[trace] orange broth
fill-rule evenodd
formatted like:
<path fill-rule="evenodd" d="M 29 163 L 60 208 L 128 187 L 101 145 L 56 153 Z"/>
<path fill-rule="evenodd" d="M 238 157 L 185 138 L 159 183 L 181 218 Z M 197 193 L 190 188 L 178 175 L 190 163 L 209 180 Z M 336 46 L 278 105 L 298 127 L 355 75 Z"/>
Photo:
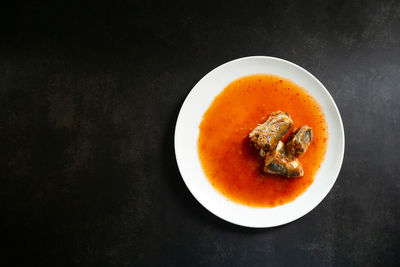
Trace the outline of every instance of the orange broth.
<path fill-rule="evenodd" d="M 202 166 L 211 184 L 220 192 L 231 200 L 248 206 L 271 207 L 292 201 L 301 194 L 312 184 L 314 177 L 322 162 L 327 148 L 328 128 L 321 107 L 313 97 L 305 90 L 288 79 L 273 75 L 258 74 L 239 78 L 228 85 L 214 100 L 203 116 L 203 119 L 199 127 L 198 152 Z M 291 178 L 265 173 L 263 169 L 263 160 L 249 141 L 248 134 L 259 124 L 265 122 L 269 114 L 279 109 L 290 114 L 295 126 L 282 138 L 286 140 L 293 128 L 305 125 L 312 127 L 314 138 L 306 153 L 299 158 L 303 166 L 305 176 L 296 178 Z"/>

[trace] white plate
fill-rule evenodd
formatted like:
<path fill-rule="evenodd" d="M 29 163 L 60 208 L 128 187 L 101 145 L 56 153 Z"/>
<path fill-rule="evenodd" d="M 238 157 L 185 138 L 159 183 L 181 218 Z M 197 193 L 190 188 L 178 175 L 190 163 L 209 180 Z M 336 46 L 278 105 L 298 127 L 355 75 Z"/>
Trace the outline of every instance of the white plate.
<path fill-rule="evenodd" d="M 211 71 L 198 82 L 186 98 L 181 108 L 177 121 L 175 131 L 175 152 L 178 166 L 184 181 L 186 185 L 196 199 L 206 208 L 218 217 L 235 224 L 250 227 L 271 227 L 281 225 L 295 220 L 306 214 L 319 204 L 328 193 L 335 182 L 340 170 L 344 154 L 344 132 L 341 118 L 334 101 L 324 86 L 311 74 L 304 69 L 290 62 L 274 57 L 255 56 L 237 59 L 224 64 Z M 319 102 L 323 109 L 328 126 L 329 134 L 327 151 L 323 162 L 313 182 L 305 192 L 292 202 L 271 208 L 250 207 L 233 202 L 219 192 L 211 185 L 202 169 L 198 155 L 197 144 L 199 133 L 199 126 L 203 115 L 216 96 L 231 82 L 243 76 L 260 73 L 275 74 L 287 78 L 304 88 Z"/>

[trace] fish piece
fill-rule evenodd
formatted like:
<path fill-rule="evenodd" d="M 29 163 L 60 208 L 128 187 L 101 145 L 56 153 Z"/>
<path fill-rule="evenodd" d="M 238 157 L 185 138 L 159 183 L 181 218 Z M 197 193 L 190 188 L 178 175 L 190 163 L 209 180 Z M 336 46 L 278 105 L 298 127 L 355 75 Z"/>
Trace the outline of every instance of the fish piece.
<path fill-rule="evenodd" d="M 267 152 L 273 151 L 277 145 L 280 140 L 293 125 L 293 122 L 289 114 L 281 111 L 277 111 L 270 114 L 267 120 L 263 124 L 259 124 L 249 135 L 250 140 L 252 141 L 257 149 L 261 149 Z"/>
<path fill-rule="evenodd" d="M 289 159 L 292 159 L 296 157 L 299 157 L 304 154 L 307 150 L 313 139 L 313 135 L 312 128 L 306 125 L 305 125 L 300 128 L 294 131 L 286 144 L 286 153 Z"/>
<path fill-rule="evenodd" d="M 304 171 L 300 162 L 297 158 L 290 159 L 286 156 L 285 145 L 282 141 L 279 141 L 277 146 L 275 150 L 271 152 L 267 152 L 265 161 L 264 170 L 265 172 L 273 174 L 277 174 L 289 177 L 299 177 L 304 175 Z"/>

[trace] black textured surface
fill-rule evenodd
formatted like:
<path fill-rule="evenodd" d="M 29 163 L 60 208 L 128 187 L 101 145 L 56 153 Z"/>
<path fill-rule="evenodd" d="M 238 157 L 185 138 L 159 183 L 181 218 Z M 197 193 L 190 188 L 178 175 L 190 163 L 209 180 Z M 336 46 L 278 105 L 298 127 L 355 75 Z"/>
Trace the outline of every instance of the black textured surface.
<path fill-rule="evenodd" d="M 0 173 L 0 220 L 1 264 L 56 265 L 106 266 L 170 265 L 323 266 L 394 266 L 399 264 L 400 141 L 400 4 L 395 1 L 290 1 L 210 4 L 205 2 L 173 4 L 169 2 L 155 4 L 127 1 L 113 1 L 106 5 L 95 1 L 84 4 L 79 1 L 61 4 L 56 1 L 23 3 L 11 2 L 0 9 Z M 342 115 L 346 137 L 346 150 L 342 170 L 332 191 L 317 208 L 299 220 L 277 228 L 254 230 L 231 225 L 212 215 L 197 202 L 184 185 L 176 165 L 173 148 L 174 127 L 178 111 L 185 97 L 200 78 L 213 68 L 229 60 L 250 55 L 270 55 L 290 60 L 309 70 L 327 87 L 335 100 Z"/>

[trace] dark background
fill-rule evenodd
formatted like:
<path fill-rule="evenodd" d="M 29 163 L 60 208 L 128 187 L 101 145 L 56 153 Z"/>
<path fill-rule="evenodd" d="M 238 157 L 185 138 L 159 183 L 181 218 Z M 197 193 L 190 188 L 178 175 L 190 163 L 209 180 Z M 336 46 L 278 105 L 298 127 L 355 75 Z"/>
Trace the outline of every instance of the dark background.
<path fill-rule="evenodd" d="M 239 3 L 173 2 L 157 3 L 126 1 L 109 1 L 108 5 L 97 1 L 60 3 L 36 1 L 28 2 L 10 1 L 0 8 L 0 183 L 0 265 L 46 265 L 121 266 L 162 265 L 331 266 L 394 266 L 400 263 L 399 205 L 400 197 L 400 121 L 400 3 L 393 1 L 290 1 Z M 269 55 L 289 60 L 309 70 L 329 89 L 341 113 L 346 135 L 345 159 L 336 184 L 321 204 L 301 219 L 283 226 L 269 229 L 250 229 L 232 225 L 212 215 L 195 200 L 185 186 L 176 165 L 173 144 L 174 127 L 179 109 L 186 96 L 199 79 L 216 66 L 233 59 L 250 55 Z"/>

